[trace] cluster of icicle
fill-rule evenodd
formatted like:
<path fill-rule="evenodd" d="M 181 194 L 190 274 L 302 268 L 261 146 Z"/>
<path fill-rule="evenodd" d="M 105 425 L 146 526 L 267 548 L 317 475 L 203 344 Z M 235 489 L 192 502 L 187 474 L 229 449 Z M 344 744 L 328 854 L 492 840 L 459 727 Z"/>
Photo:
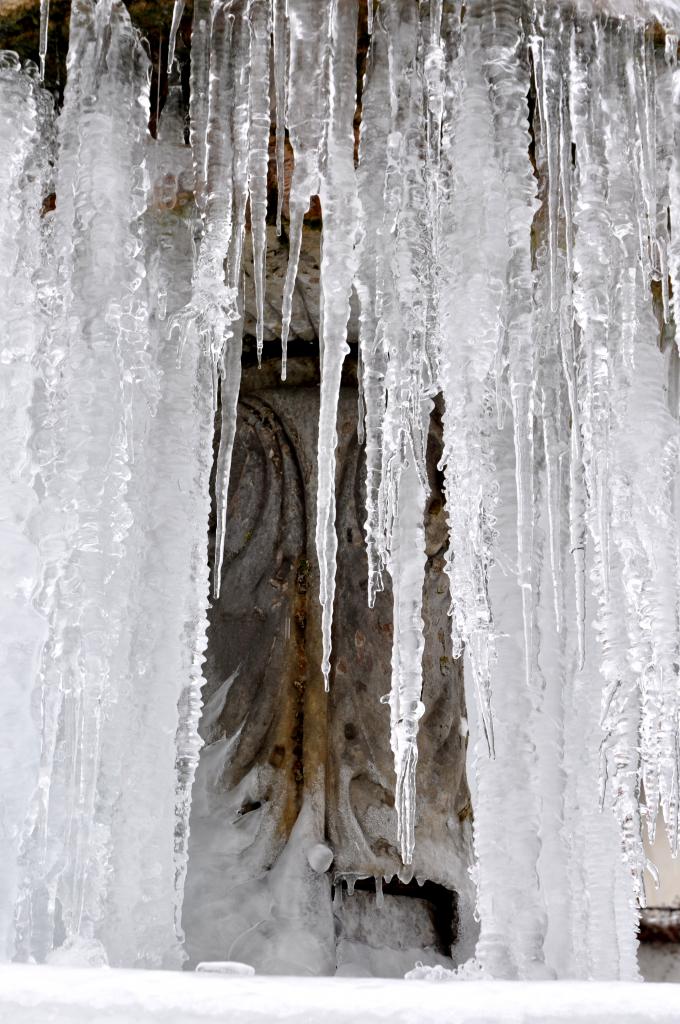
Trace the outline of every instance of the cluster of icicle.
<path fill-rule="evenodd" d="M 9 53 L 0 54 L 0 310 L 2 470 L 0 488 L 2 544 L 0 766 L 0 957 L 176 967 L 183 961 L 180 916 L 192 781 L 200 744 L 197 733 L 207 621 L 207 536 L 212 427 L 211 362 L 197 346 L 178 358 L 169 318 L 189 297 L 196 217 L 190 211 L 166 213 L 180 190 L 176 178 L 184 163 L 184 191 L 191 195 L 193 173 L 183 138 L 183 112 L 173 91 L 156 141 L 148 135 L 150 62 L 122 2 L 79 0 L 72 5 L 67 79 L 63 108 L 55 120 L 52 99 L 40 85 L 38 69 Z"/>
<path fill-rule="evenodd" d="M 409 864 L 415 843 L 417 735 L 422 710 L 423 591 L 430 414 L 441 394 L 453 650 L 466 657 L 481 963 L 493 976 L 634 976 L 636 901 L 642 898 L 641 808 L 651 833 L 661 811 L 673 849 L 678 846 L 680 605 L 678 357 L 673 338 L 680 282 L 680 74 L 673 4 L 635 3 L 619 18 L 602 3 L 532 0 L 368 0 L 369 53 L 361 89 L 359 146 L 355 137 L 359 0 L 194 0 L 188 164 L 178 88 L 173 86 L 156 141 L 148 138 L 149 61 L 120 0 L 74 0 L 64 106 L 56 122 L 36 69 L 5 54 L 0 62 L 0 329 L 2 333 L 2 659 L 7 683 L 2 701 L 0 942 L 6 956 L 172 965 L 181 962 L 181 903 L 206 623 L 206 540 L 213 411 L 221 404 L 216 591 L 224 547 L 227 483 L 235 433 L 243 325 L 243 250 L 249 212 L 256 292 L 258 353 L 262 353 L 269 134 L 275 122 L 280 229 L 287 192 L 290 254 L 282 308 L 283 371 L 305 212 L 318 194 L 323 216 L 317 542 L 323 621 L 323 676 L 329 685 L 334 588 L 336 415 L 353 289 L 359 300 L 360 433 L 365 445 L 369 603 L 391 578 L 394 630 L 390 707 L 401 856 Z M 179 172 L 195 195 L 187 211 L 175 210 Z M 185 3 L 175 0 L 169 64 Z M 45 59 L 47 0 L 43 0 L 40 58 Z M 286 139 L 295 161 L 284 190 Z"/>
<path fill-rule="evenodd" d="M 449 530 L 448 567 L 454 650 L 467 658 L 482 962 L 496 975 L 634 976 L 636 901 L 643 899 L 642 807 L 651 835 L 661 809 L 673 849 L 677 848 L 680 569 L 677 352 L 672 340 L 680 281 L 680 240 L 672 234 L 680 215 L 680 73 L 676 67 L 678 14 L 671 4 L 635 4 L 616 18 L 606 4 L 503 0 L 459 2 L 390 0 L 368 5 L 369 54 L 361 91 L 358 154 L 355 136 L 358 0 L 201 0 L 195 4 L 192 52 L 192 136 L 205 229 L 183 332 L 199 331 L 226 390 L 220 471 L 222 543 L 240 348 L 241 270 L 246 204 L 250 203 L 261 352 L 269 95 L 274 96 L 280 228 L 286 135 L 294 155 L 289 202 L 290 255 L 282 309 L 283 371 L 304 214 L 318 194 L 323 216 L 320 335 L 321 377 L 316 538 L 323 612 L 323 676 L 329 681 L 336 559 L 335 494 L 336 414 L 353 288 L 359 299 L 360 434 L 365 444 L 369 604 L 390 575 L 395 610 L 390 711 L 402 859 L 409 864 L 415 842 L 417 734 L 421 711 L 428 425 L 435 398 L 443 395 L 444 472 Z"/>

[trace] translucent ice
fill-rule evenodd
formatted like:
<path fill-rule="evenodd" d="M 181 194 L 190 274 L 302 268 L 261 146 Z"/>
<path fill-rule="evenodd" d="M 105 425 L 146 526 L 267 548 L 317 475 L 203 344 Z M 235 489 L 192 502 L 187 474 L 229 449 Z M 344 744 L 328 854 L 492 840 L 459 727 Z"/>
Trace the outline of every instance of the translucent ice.
<path fill-rule="evenodd" d="M 155 141 L 148 136 L 148 58 L 120 0 L 74 3 L 52 199 L 53 122 L 37 69 L 5 53 L 0 60 L 0 332 L 2 455 L 1 738 L 1 847 L 0 934 L 4 955 L 76 961 L 178 965 L 182 958 L 180 916 L 206 635 L 206 528 L 215 413 L 222 415 L 215 483 L 217 530 L 213 587 L 218 595 L 248 309 L 243 254 L 252 251 L 255 300 L 254 353 L 263 356 L 268 215 L 290 247 L 280 315 L 284 373 L 305 214 L 318 199 L 323 224 L 320 269 L 320 403 L 316 540 L 322 612 L 322 676 L 330 681 L 337 539 L 335 529 L 336 422 L 354 292 L 359 311 L 360 438 L 365 447 L 368 604 L 391 585 L 394 613 L 389 695 L 399 846 L 408 865 L 417 838 L 417 741 L 423 709 L 423 591 L 430 481 L 442 474 L 449 536 L 445 555 L 454 653 L 465 658 L 480 930 L 478 970 L 507 977 L 633 977 L 637 905 L 644 902 L 642 828 L 662 819 L 674 850 L 679 831 L 680 499 L 679 375 L 680 215 L 680 13 L 671 1 L 607 2 L 384 0 L 364 7 L 354 0 L 194 0 L 187 149 L 174 44 L 185 3 L 175 0 L 170 40 L 168 97 Z M 442 416 L 443 454 L 437 467 L 427 446 L 433 409 Z M 330 853 L 317 835 L 305 847 L 315 873 L 325 873 Z M 272 107 L 278 198 L 267 210 Z M 37 52 L 44 71 L 48 4 L 42 0 Z"/>
<path fill-rule="evenodd" d="M 41 558 L 32 527 L 34 519 L 40 515 L 35 483 L 38 464 L 31 450 L 33 429 L 32 406 L 41 383 L 35 366 L 48 322 L 41 304 L 41 271 L 47 239 L 41 220 L 42 201 L 50 183 L 52 102 L 38 84 L 35 65 L 22 68 L 16 55 L 0 51 L 0 323 L 0 429 L 3 439 L 0 461 L 0 635 L 0 663 L 3 681 L 0 709 L 0 742 L 3 752 L 0 774 L 0 854 L 4 866 L 0 886 L 0 957 L 10 959 L 15 951 L 12 918 L 19 882 L 18 855 L 30 797 L 37 780 L 40 757 L 39 721 L 35 712 L 39 664 L 46 633 L 46 620 L 32 602 L 41 577 Z"/>

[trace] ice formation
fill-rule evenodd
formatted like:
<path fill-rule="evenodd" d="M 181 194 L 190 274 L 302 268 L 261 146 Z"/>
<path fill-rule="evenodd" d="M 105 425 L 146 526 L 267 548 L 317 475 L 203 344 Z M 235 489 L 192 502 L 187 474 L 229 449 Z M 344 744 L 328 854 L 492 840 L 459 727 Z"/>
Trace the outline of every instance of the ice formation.
<path fill-rule="evenodd" d="M 642 826 L 652 830 L 660 809 L 675 851 L 679 832 L 680 499 L 679 366 L 674 336 L 680 302 L 680 10 L 669 0 L 606 3 L 593 0 L 368 0 L 194 0 L 191 60 L 190 156 L 185 145 L 174 47 L 185 3 L 176 0 L 169 35 L 169 97 L 156 140 L 148 136 L 149 60 L 121 0 L 79 0 L 73 5 L 65 98 L 57 123 L 37 70 L 4 53 L 0 62 L 0 210 L 3 454 L 2 735 L 20 735 L 21 747 L 2 767 L 0 942 L 6 957 L 174 966 L 182 961 L 180 921 L 207 608 L 206 530 L 214 411 L 221 409 L 214 588 L 219 593 L 243 335 L 243 252 L 248 224 L 254 253 L 258 358 L 262 354 L 270 125 L 276 124 L 277 228 L 288 214 L 289 260 L 282 305 L 282 377 L 305 213 L 317 195 L 322 209 L 317 545 L 326 686 L 331 678 L 336 551 L 335 482 L 336 418 L 352 293 L 359 299 L 360 430 L 366 453 L 366 533 L 370 605 L 389 575 L 395 605 L 390 714 L 400 849 L 406 866 L 413 854 L 422 670 L 428 432 L 433 402 L 442 396 L 452 642 L 466 666 L 480 935 L 479 969 L 499 977 L 635 977 L 637 903 L 644 900 Z M 357 33 L 370 36 L 365 74 L 356 82 Z M 48 2 L 42 0 L 39 58 L 46 62 Z M 285 182 L 287 143 L 293 154 L 292 178 Z"/>
<path fill-rule="evenodd" d="M 181 963 L 179 909 L 191 784 L 199 746 L 197 734 L 207 601 L 206 535 L 212 418 L 210 362 L 199 347 L 191 348 L 179 366 L 167 316 L 178 302 L 176 266 L 192 262 L 193 218 L 146 221 L 153 204 L 173 204 L 176 181 L 161 174 L 169 143 L 148 139 L 148 59 L 121 3 L 74 4 L 64 105 L 59 118 L 54 212 L 42 207 L 50 191 L 51 108 L 32 68 L 21 69 L 5 56 L 2 72 L 3 139 L 9 148 L 2 197 L 10 219 L 3 231 L 3 265 L 13 272 L 3 291 L 3 415 L 8 439 L 3 529 L 17 536 L 3 547 L 9 616 L 3 627 L 3 657 L 10 683 L 3 709 L 3 730 L 20 735 L 20 762 L 3 776 L 3 841 L 13 893 L 2 899 L 3 941 L 7 956 L 44 959 L 59 945 L 59 959 L 155 965 Z M 175 175 L 184 156 L 180 114 L 179 143 L 171 154 Z"/>

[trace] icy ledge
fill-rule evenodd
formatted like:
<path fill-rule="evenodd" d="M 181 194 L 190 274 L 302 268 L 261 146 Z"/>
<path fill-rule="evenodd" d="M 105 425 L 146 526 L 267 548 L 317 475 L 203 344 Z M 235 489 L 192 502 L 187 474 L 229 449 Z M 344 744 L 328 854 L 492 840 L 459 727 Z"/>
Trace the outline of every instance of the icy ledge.
<path fill-rule="evenodd" d="M 325 1024 L 388 1021 L 392 1024 L 428 1024 L 435 1021 L 453 1024 L 480 1024 L 484 1022 L 560 1022 L 595 1021 L 599 1024 L 678 1024 L 678 987 L 671 985 L 642 985 L 633 983 L 565 982 L 475 982 L 458 984 L 386 980 L 258 977 L 229 978 L 174 972 L 97 969 L 76 969 L 13 965 L 0 967 L 0 1019 L 17 1024 L 98 1024 L 102 1022 L 185 1024 L 212 1021 L 228 1024 L 285 1020 L 289 1024 L 323 1020 Z"/>

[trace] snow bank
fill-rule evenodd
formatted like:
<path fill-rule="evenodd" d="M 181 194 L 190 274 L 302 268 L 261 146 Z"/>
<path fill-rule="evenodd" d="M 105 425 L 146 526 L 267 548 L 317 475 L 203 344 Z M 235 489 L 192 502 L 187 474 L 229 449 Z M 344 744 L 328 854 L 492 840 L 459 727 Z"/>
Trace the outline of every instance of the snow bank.
<path fill-rule="evenodd" d="M 293 1024 L 388 1021 L 392 1024 L 426 1024 L 445 1021 L 451 1024 L 488 1024 L 492 1022 L 596 1022 L 600 1024 L 676 1024 L 680 1016 L 680 997 L 676 986 L 626 983 L 548 982 L 518 983 L 509 982 L 437 983 L 410 981 L 285 977 L 224 977 L 174 972 L 60 968 L 14 965 L 0 967 L 0 1020 L 13 1024 L 133 1024 L 160 1021 L 164 1024 L 196 1024 L 215 1020 L 225 1024 L 284 1021 Z"/>

